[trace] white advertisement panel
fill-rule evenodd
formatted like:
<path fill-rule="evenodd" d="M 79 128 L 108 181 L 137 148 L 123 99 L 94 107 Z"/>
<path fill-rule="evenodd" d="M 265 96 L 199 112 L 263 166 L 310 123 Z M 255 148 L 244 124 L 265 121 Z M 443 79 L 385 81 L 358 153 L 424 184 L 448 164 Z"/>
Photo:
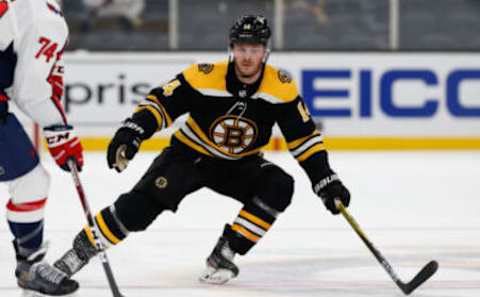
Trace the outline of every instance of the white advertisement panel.
<path fill-rule="evenodd" d="M 273 53 L 269 62 L 290 72 L 297 81 L 299 89 L 316 120 L 320 120 L 328 136 L 339 137 L 480 137 L 480 54 L 470 53 L 293 53 Z M 211 62 L 227 58 L 226 53 L 166 53 L 150 54 L 146 53 L 124 54 L 113 53 L 95 54 L 71 54 L 66 55 L 67 68 L 65 106 L 71 120 L 85 134 L 103 134 L 129 115 L 138 101 L 153 87 L 158 86 L 172 78 L 192 62 Z"/>
<path fill-rule="evenodd" d="M 121 121 L 131 115 L 138 102 L 144 98 L 152 88 L 160 86 L 171 79 L 191 64 L 203 60 L 212 62 L 225 58 L 226 54 L 186 54 L 182 55 L 162 54 L 121 54 L 115 53 L 101 54 L 80 53 L 82 54 L 67 54 L 65 58 L 67 67 L 65 79 L 66 83 L 64 105 L 70 120 L 78 129 L 81 135 L 88 136 L 109 136 L 113 129 L 119 126 Z"/>

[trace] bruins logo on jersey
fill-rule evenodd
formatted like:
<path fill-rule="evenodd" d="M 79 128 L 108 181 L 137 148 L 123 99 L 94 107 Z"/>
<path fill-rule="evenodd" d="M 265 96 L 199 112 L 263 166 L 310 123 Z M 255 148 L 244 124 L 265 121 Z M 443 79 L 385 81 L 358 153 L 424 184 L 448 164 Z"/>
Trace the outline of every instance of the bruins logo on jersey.
<path fill-rule="evenodd" d="M 210 129 L 210 135 L 216 145 L 217 145 L 224 150 L 232 154 L 239 154 L 246 150 L 255 140 L 258 134 L 258 129 L 256 125 L 253 121 L 236 116 L 226 115 L 216 120 L 212 125 Z"/>
<path fill-rule="evenodd" d="M 289 73 L 283 70 L 279 70 L 277 73 L 278 75 L 278 79 L 283 83 L 289 83 L 293 80 L 292 79 Z"/>
<path fill-rule="evenodd" d="M 162 189 L 166 188 L 168 184 L 168 182 L 166 178 L 162 176 L 158 177 L 155 181 L 155 184 L 157 188 Z"/>
<path fill-rule="evenodd" d="M 203 64 L 198 64 L 198 69 L 199 71 L 205 73 L 203 74 L 208 74 L 213 71 L 214 67 L 214 65 L 213 64 L 205 63 Z"/>

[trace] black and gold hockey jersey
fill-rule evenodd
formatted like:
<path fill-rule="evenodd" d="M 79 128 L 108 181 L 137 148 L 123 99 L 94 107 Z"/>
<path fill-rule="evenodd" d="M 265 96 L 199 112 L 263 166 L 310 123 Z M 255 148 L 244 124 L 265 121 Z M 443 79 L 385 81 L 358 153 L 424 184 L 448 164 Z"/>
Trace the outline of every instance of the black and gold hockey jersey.
<path fill-rule="evenodd" d="M 194 64 L 164 86 L 153 89 L 144 101 L 139 104 L 136 113 L 150 113 L 155 119 L 157 130 L 170 126 L 174 120 L 183 114 L 189 113 L 188 120 L 172 135 L 172 145 L 182 145 L 207 156 L 229 160 L 237 160 L 258 153 L 270 140 L 274 123 L 278 124 L 287 142 L 289 150 L 305 169 L 311 178 L 315 179 L 316 172 L 327 170 L 328 164 L 321 134 L 316 128 L 298 92 L 296 84 L 288 74 L 267 64 L 264 66 L 261 78 L 254 85 L 245 85 L 236 78 L 232 63 L 220 62 L 213 64 Z M 152 129 L 147 135 L 151 136 L 156 130 Z"/>

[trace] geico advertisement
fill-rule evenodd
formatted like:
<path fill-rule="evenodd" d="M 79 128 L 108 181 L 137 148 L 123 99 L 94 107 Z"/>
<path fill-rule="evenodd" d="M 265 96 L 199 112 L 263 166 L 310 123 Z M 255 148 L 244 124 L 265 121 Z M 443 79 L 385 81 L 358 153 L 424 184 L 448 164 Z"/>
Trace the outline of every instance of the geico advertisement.
<path fill-rule="evenodd" d="M 357 53 L 349 54 L 317 53 L 272 53 L 269 62 L 290 72 L 297 81 L 299 89 L 313 117 L 322 123 L 326 133 L 331 136 L 480 136 L 480 55 L 471 53 Z M 158 86 L 172 78 L 192 62 L 211 62 L 227 58 L 225 53 L 191 53 L 169 54 L 134 54 L 68 55 L 66 59 L 67 67 L 65 105 L 72 121 L 80 125 L 93 126 L 115 125 L 130 114 L 135 106 L 152 87 Z"/>

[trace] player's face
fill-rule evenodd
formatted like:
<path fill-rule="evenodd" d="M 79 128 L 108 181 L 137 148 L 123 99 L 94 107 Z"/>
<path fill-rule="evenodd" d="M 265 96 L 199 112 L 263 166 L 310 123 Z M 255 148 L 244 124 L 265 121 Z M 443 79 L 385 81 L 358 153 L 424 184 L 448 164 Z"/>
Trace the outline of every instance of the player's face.
<path fill-rule="evenodd" d="M 249 78 L 254 76 L 261 71 L 262 63 L 263 59 L 267 53 L 265 46 L 261 44 L 243 43 L 235 43 L 233 46 L 232 51 L 234 58 L 235 67 L 238 75 L 244 78 Z"/>

